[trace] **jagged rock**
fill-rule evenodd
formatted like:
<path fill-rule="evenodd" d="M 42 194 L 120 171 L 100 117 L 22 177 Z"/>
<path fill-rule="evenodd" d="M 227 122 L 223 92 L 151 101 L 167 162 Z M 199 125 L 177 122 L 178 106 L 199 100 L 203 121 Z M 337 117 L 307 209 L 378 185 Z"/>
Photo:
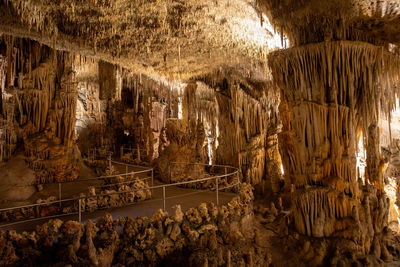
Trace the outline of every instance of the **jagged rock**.
<path fill-rule="evenodd" d="M 206 203 L 202 203 L 200 204 L 199 204 L 198 208 L 200 215 L 204 221 L 208 222 L 210 221 L 210 217 L 208 213 L 207 205 Z"/>
<path fill-rule="evenodd" d="M 11 242 L 6 239 L 3 232 L 2 232 L 0 236 L 0 252 L 2 256 L 0 259 L 0 264 L 3 265 L 12 265 L 16 263 L 19 259 L 20 258 L 16 255 L 15 250 Z"/>
<path fill-rule="evenodd" d="M 240 230 L 240 224 L 237 222 L 232 222 L 229 227 L 229 240 L 233 241 L 238 240 L 243 240 L 244 238 L 244 237 Z"/>
<path fill-rule="evenodd" d="M 80 241 L 83 235 L 83 228 L 82 224 L 79 223 L 74 221 L 68 221 L 63 224 L 62 228 L 62 232 L 66 235 L 72 235 L 72 242 L 73 243 L 68 246 L 68 257 L 71 262 L 75 263 L 79 262 L 76 254 L 80 248 L 81 244 Z"/>
<path fill-rule="evenodd" d="M 198 231 L 198 233 L 202 234 L 208 231 L 217 231 L 218 229 L 219 228 L 215 225 L 209 224 L 205 224 L 207 225 L 202 225 Z"/>
<path fill-rule="evenodd" d="M 189 222 L 194 224 L 196 225 L 200 225 L 202 223 L 202 219 L 198 210 L 199 209 L 194 208 L 190 208 L 185 214 L 185 215 Z"/>
<path fill-rule="evenodd" d="M 216 205 L 212 202 L 208 202 L 210 203 L 207 203 L 207 207 L 210 217 L 215 220 L 217 218 L 218 214 L 218 209 Z"/>
<path fill-rule="evenodd" d="M 157 243 L 156 248 L 157 254 L 161 257 L 159 258 L 164 258 L 164 257 L 172 252 L 175 248 L 174 249 L 174 244 L 172 240 L 168 238 L 165 238 L 163 239 Z"/>
<path fill-rule="evenodd" d="M 181 205 L 176 205 L 172 208 L 176 211 L 175 212 L 173 217 L 176 222 L 181 223 L 183 219 L 184 215 L 184 214 L 181 209 Z"/>
<path fill-rule="evenodd" d="M 99 263 L 98 259 L 97 258 L 97 252 L 93 242 L 93 238 L 97 232 L 99 230 L 98 229 L 95 225 L 90 219 L 86 224 L 85 230 L 86 234 L 86 245 L 88 248 L 88 257 L 93 265 L 98 265 Z"/>
<path fill-rule="evenodd" d="M 216 206 L 210 203 L 200 205 L 199 209 L 194 208 L 189 214 L 195 218 L 194 223 L 189 221 L 188 214 L 184 215 L 178 205 L 175 214 L 170 217 L 166 211 L 158 210 L 150 219 L 146 217 L 132 218 L 120 218 L 114 221 L 110 214 L 98 219 L 96 223 L 89 220 L 85 225 L 73 221 L 63 222 L 59 220 L 53 220 L 37 228 L 36 232 L 19 234 L 12 230 L 6 235 L 0 231 L 0 254 L 7 257 L 3 262 L 18 263 L 29 258 L 36 262 L 38 257 L 46 257 L 53 262 L 71 263 L 73 265 L 82 264 L 100 266 L 110 266 L 111 264 L 134 265 L 147 263 L 153 266 L 163 259 L 167 259 L 177 251 L 185 251 L 200 247 L 211 251 L 215 254 L 210 260 L 210 265 L 214 262 L 227 262 L 222 258 L 223 252 L 220 248 L 223 244 L 223 234 L 228 236 L 231 244 L 243 237 L 237 231 L 246 224 L 241 218 L 230 217 L 231 224 L 227 225 L 227 221 L 217 219 L 211 223 L 211 217 L 219 215 L 214 211 L 218 210 Z M 203 216 L 205 218 L 210 217 L 210 224 L 198 225 L 197 220 Z M 237 205 L 235 198 L 237 209 L 246 209 L 238 214 L 251 213 L 242 205 Z M 229 214 L 229 209 L 225 206 L 224 210 Z M 48 247 L 43 251 L 38 248 Z M 118 227 L 123 227 L 121 233 Z M 55 248 L 58 254 L 53 254 Z M 233 224 L 233 228 L 227 227 Z M 253 255 L 251 261 L 255 261 Z"/>
<path fill-rule="evenodd" d="M 160 223 L 164 222 L 164 221 L 167 217 L 168 216 L 168 212 L 161 210 L 163 209 L 158 209 L 153 215 L 150 220 L 150 221 L 152 224 L 156 224 L 158 222 L 162 222 Z"/>
<path fill-rule="evenodd" d="M 153 250 L 147 249 L 149 250 L 145 250 L 144 253 L 147 260 L 152 263 L 156 262 L 157 258 L 157 255 L 155 251 Z"/>

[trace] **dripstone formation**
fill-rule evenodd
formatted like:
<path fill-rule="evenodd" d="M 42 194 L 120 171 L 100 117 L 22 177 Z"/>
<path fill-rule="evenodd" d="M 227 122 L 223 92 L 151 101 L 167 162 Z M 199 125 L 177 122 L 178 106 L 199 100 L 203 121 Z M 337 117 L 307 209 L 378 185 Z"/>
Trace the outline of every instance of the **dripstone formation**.
<path fill-rule="evenodd" d="M 159 0 L 155 1 L 97 0 L 0 0 L 0 266 L 368 266 L 400 266 L 400 159 L 400 101 L 400 3 L 396 0 Z"/>

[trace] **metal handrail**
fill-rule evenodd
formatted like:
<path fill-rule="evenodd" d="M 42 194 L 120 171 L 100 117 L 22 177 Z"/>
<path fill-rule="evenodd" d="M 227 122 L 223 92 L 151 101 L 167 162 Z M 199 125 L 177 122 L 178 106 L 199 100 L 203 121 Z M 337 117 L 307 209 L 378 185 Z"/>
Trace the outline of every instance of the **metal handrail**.
<path fill-rule="evenodd" d="M 143 169 L 144 167 L 144 170 L 138 171 L 134 171 L 130 172 L 126 171 L 125 173 L 106 176 L 95 177 L 91 178 L 81 179 L 73 181 L 69 181 L 61 182 L 59 183 L 74 183 L 84 181 L 98 180 L 116 177 L 119 176 L 124 176 L 138 174 L 149 172 L 153 172 L 155 170 L 152 168 L 150 168 L 138 165 L 131 164 L 123 162 L 120 162 L 112 160 L 110 156 L 114 153 L 114 152 L 99 148 L 95 148 L 89 151 L 95 151 L 95 154 L 97 150 L 98 151 L 109 152 L 109 158 L 108 160 L 111 166 L 111 163 L 128 167 L 142 168 Z"/>
<path fill-rule="evenodd" d="M 72 181 L 58 182 L 59 200 L 62 200 L 62 184 L 80 183 L 81 182 L 92 181 L 103 180 L 111 178 L 128 176 L 131 175 L 135 175 L 143 173 L 147 173 L 150 172 L 151 174 L 151 184 L 153 187 L 154 183 L 154 169 L 132 164 L 121 162 L 114 161 L 111 157 L 113 153 L 112 151 L 109 151 L 105 149 L 95 147 L 95 148 L 89 150 L 89 155 L 91 151 L 92 152 L 93 160 L 96 160 L 96 156 L 98 151 L 105 152 L 103 153 L 107 154 L 110 170 L 111 169 L 112 163 L 119 165 L 125 166 L 125 173 L 121 174 L 117 174 L 90 178 L 81 179 Z M 143 168 L 145 170 L 128 172 L 128 167 Z"/>
<path fill-rule="evenodd" d="M 194 180 L 161 185 L 146 187 L 142 188 L 133 189 L 125 191 L 118 191 L 109 193 L 105 193 L 92 196 L 82 196 L 74 198 L 66 199 L 61 199 L 54 201 L 49 202 L 32 204 L 14 207 L 0 209 L 0 212 L 19 209 L 29 208 L 41 206 L 47 206 L 55 204 L 59 204 L 61 207 L 61 203 L 66 202 L 74 201 L 78 201 L 78 209 L 79 221 L 81 221 L 81 213 L 82 215 L 81 203 L 82 199 L 95 198 L 115 195 L 118 194 L 123 194 L 132 193 L 145 190 L 163 189 L 163 209 L 166 210 L 166 200 L 172 197 L 166 198 L 166 188 L 174 186 L 184 185 L 193 183 L 197 183 L 216 179 L 216 186 L 210 191 L 216 191 L 216 201 L 219 206 L 219 191 L 229 188 L 237 186 L 238 188 L 237 192 L 239 192 L 240 181 L 238 168 L 230 166 L 218 165 L 213 165 L 198 163 L 186 163 L 189 165 L 197 165 L 216 166 L 234 169 L 236 171 L 229 173 L 203 178 Z M 237 183 L 229 185 L 223 188 L 219 188 L 219 179 L 223 178 L 233 176 L 237 178 Z M 68 215 L 77 214 L 75 213 L 70 213 L 68 214 L 64 214 L 49 216 L 53 218 L 56 217 L 60 217 Z M 19 221 L 13 223 L 20 223 L 28 221 L 32 221 L 32 218 L 27 220 Z M 48 218 L 46 217 L 40 217 L 36 220 Z M 1 227 L 7 225 L 0 225 L 0 229 Z M 122 175 L 114 175 L 113 177 Z M 178 163 L 183 165 L 183 162 Z M 153 174 L 153 169 L 151 169 L 152 173 Z M 153 180 L 153 175 L 151 177 Z"/>
<path fill-rule="evenodd" d="M 118 183 L 110 184 L 101 185 L 97 186 L 94 186 L 94 188 L 113 187 L 112 186 L 122 185 L 132 183 L 138 180 L 143 181 L 151 179 L 153 177 L 147 177 L 143 178 L 137 178 L 133 180 L 126 181 Z"/>
<path fill-rule="evenodd" d="M 146 170 L 142 171 L 138 171 L 142 173 L 143 172 L 147 170 L 148 171 L 154 169 L 152 168 L 145 167 L 143 166 L 130 164 L 121 162 L 119 162 L 111 160 L 112 163 L 120 165 L 132 167 L 139 168 L 143 168 Z"/>
<path fill-rule="evenodd" d="M 170 162 L 170 164 L 179 164 L 194 165 L 198 165 L 212 167 L 222 167 L 234 169 L 238 169 L 237 168 L 232 166 L 226 165 L 209 164 L 203 163 L 194 163 L 178 162 Z"/>

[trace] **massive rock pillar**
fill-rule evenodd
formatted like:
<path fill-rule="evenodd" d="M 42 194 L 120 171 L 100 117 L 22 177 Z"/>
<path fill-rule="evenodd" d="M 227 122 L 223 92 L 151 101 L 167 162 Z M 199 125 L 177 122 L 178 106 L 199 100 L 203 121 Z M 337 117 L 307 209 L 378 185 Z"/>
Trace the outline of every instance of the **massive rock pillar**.
<path fill-rule="evenodd" d="M 385 97 L 392 96 L 392 88 L 398 77 L 396 70 L 399 65 L 398 59 L 382 48 L 367 43 L 344 41 L 332 41 L 291 48 L 273 53 L 269 56 L 269 63 L 276 83 L 281 90 L 281 105 L 280 109 L 283 125 L 279 139 L 285 174 L 286 190 L 292 190 L 292 206 L 295 228 L 301 234 L 317 237 L 339 236 L 355 240 L 362 240 L 369 245 L 376 234 L 381 232 L 387 223 L 385 216 L 388 206 L 387 198 L 371 185 L 363 186 L 362 182 L 357 180 L 355 155 L 357 142 L 357 130 L 360 126 L 368 137 L 368 128 L 381 111 L 388 113 L 392 107 Z M 381 181 L 378 177 L 370 177 L 370 181 Z M 382 219 L 372 225 L 372 220 L 377 217 Z"/>

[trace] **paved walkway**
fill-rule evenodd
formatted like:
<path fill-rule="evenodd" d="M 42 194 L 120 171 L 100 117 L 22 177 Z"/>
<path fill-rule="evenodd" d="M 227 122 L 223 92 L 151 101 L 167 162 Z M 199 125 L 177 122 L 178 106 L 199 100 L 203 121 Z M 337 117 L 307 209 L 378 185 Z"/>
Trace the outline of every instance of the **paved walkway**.
<path fill-rule="evenodd" d="M 133 203 L 127 206 L 115 208 L 110 208 L 102 210 L 98 210 L 90 213 L 88 212 L 82 213 L 82 219 L 85 223 L 88 219 L 95 220 L 109 213 L 115 218 L 129 216 L 135 218 L 141 216 L 151 217 L 154 212 L 163 208 L 163 195 L 162 188 L 154 189 L 152 199 Z M 212 202 L 216 203 L 216 192 L 214 191 L 189 189 L 175 186 L 166 187 L 166 209 L 171 215 L 173 212 L 172 206 L 179 204 L 182 206 L 182 210 L 185 211 L 192 207 L 196 207 L 203 202 Z M 18 232 L 35 230 L 36 226 L 42 224 L 49 219 L 41 219 L 35 221 L 18 223 L 0 228 L 3 230 L 15 230 Z M 236 195 L 233 193 L 219 192 L 219 204 L 226 204 Z M 69 215 L 57 218 L 65 220 L 78 220 L 78 215 Z M 73 189 L 77 186 L 66 189 L 65 196 L 63 191 L 63 197 L 77 192 Z M 83 189 L 87 188 L 87 184 L 82 183 L 79 192 L 83 192 Z M 114 166 L 120 171 L 125 172 L 125 167 L 119 166 Z M 154 185 L 163 185 L 158 180 L 154 179 Z"/>

